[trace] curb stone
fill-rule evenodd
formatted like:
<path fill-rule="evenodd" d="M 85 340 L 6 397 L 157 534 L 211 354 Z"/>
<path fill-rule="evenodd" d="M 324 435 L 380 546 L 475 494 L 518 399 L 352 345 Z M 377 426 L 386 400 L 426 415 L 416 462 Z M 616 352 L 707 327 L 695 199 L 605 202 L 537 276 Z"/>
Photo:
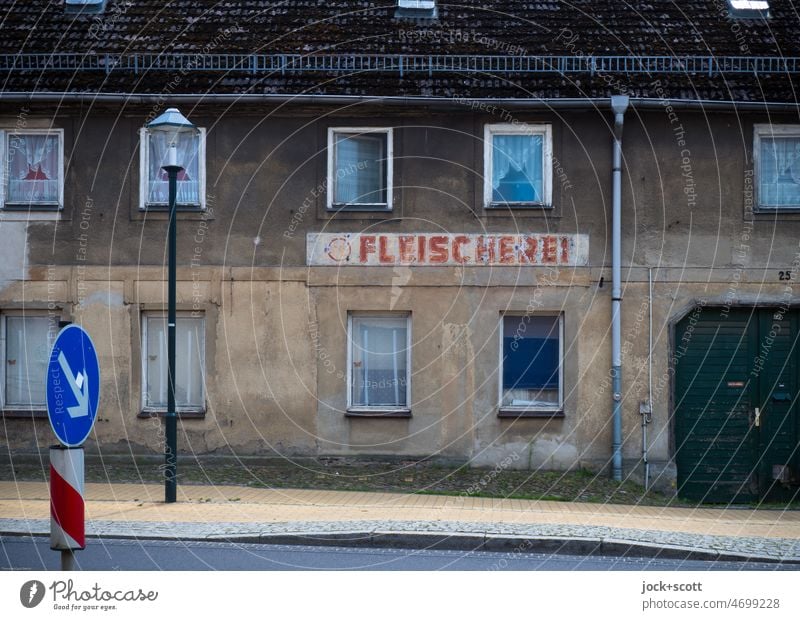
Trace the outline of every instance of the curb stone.
<path fill-rule="evenodd" d="M 760 553 L 747 550 L 735 537 L 726 537 L 730 549 L 717 549 L 688 546 L 655 540 L 641 540 L 649 534 L 655 539 L 656 532 L 638 532 L 640 540 L 632 540 L 623 537 L 582 535 L 577 531 L 572 535 L 484 531 L 476 523 L 474 531 L 465 531 L 469 524 L 437 523 L 441 529 L 430 532 L 431 524 L 410 522 L 378 523 L 363 528 L 363 523 L 340 523 L 335 530 L 330 523 L 320 522 L 268 524 L 271 531 L 265 531 L 264 524 L 224 523 L 210 531 L 207 523 L 96 522 L 87 530 L 87 538 L 100 539 L 170 540 L 191 542 L 232 542 L 258 544 L 423 549 L 517 553 L 527 552 L 566 555 L 593 555 L 711 561 L 750 562 L 796 565 L 800 568 L 800 555 L 786 555 L 777 549 L 771 555 L 766 548 Z M 0 519 L 0 536 L 49 536 L 49 521 Z M 424 527 L 429 531 L 418 531 Z"/>

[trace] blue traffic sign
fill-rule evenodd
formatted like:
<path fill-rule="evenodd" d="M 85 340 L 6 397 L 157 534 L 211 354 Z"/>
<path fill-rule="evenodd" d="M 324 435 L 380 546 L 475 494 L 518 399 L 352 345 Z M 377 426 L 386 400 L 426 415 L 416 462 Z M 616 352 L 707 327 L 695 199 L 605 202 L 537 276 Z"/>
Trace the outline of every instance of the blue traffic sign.
<path fill-rule="evenodd" d="M 99 400 L 100 376 L 97 353 L 89 335 L 79 326 L 71 324 L 62 329 L 57 336 L 50 354 L 46 383 L 46 399 L 48 414 L 52 429 L 61 443 L 68 447 L 76 447 L 81 445 L 90 433 L 94 423 Z"/>

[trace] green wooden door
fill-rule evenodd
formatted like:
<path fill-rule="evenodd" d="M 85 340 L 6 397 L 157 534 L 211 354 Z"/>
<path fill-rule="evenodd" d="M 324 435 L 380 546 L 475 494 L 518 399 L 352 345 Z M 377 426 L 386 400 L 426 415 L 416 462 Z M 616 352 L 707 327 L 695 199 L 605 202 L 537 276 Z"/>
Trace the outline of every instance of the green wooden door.
<path fill-rule="evenodd" d="M 747 312 L 731 312 L 724 319 L 719 309 L 706 308 L 692 313 L 678 325 L 675 341 L 676 348 L 675 441 L 679 496 L 703 502 L 744 502 L 756 499 L 758 490 L 754 476 L 753 465 L 757 452 L 757 438 L 752 421 L 754 392 L 750 379 L 753 345 L 751 328 L 754 318 Z"/>
<path fill-rule="evenodd" d="M 727 313 L 718 308 L 702 308 L 693 312 L 678 324 L 675 334 L 675 444 L 679 495 L 684 498 L 711 503 L 748 502 L 763 499 L 786 499 L 798 490 L 781 480 L 783 474 L 797 469 L 797 428 L 798 319 L 797 312 L 783 312 L 773 309 L 732 309 Z"/>
<path fill-rule="evenodd" d="M 758 429 L 759 433 L 758 477 L 759 483 L 759 493 L 762 499 L 771 500 L 789 499 L 797 489 L 782 483 L 784 467 L 791 471 L 797 458 L 797 428 L 798 316 L 796 312 L 775 311 L 761 311 L 759 318 L 758 343 L 753 372 L 759 379 L 758 403 L 759 411 Z"/>

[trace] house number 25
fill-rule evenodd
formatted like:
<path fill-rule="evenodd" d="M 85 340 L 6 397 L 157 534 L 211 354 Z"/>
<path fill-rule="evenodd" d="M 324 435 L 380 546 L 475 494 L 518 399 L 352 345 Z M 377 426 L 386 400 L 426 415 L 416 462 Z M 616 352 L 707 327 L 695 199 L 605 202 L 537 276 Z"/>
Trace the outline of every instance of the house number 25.
<path fill-rule="evenodd" d="M 788 281 L 792 279 L 792 274 L 791 270 L 788 270 L 784 271 L 779 271 L 779 280 L 782 281 Z"/>

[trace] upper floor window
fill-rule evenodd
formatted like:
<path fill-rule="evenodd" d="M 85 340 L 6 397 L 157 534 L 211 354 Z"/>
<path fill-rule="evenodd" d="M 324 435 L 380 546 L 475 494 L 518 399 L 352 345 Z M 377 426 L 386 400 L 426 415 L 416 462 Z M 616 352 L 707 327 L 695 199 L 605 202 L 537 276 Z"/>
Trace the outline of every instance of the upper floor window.
<path fill-rule="evenodd" d="M 754 157 L 758 207 L 762 209 L 800 209 L 800 125 L 780 125 L 756 124 L 754 136 Z"/>
<path fill-rule="evenodd" d="M 167 161 L 167 137 L 164 132 L 151 132 L 144 127 L 140 131 L 140 168 L 141 172 L 140 193 L 140 208 L 157 207 L 168 207 L 169 197 L 168 174 L 162 167 Z M 205 130 L 201 128 L 198 135 L 180 134 L 177 145 L 177 161 L 184 169 L 178 173 L 176 203 L 178 207 L 205 208 Z"/>
<path fill-rule="evenodd" d="M 516 207 L 539 206 L 550 207 L 552 203 L 552 131 L 550 125 L 494 124 L 485 126 L 484 186 L 484 201 L 485 207 L 511 206 Z"/>
<path fill-rule="evenodd" d="M 392 130 L 388 128 L 329 128 L 328 133 L 328 172 L 327 203 L 328 209 L 343 209 L 390 210 L 392 203 Z"/>
<path fill-rule="evenodd" d="M 23 132 L 11 130 L 3 132 L 3 141 L 5 169 L 3 188 L 3 208 L 31 208 L 60 209 L 63 205 L 63 130 L 27 130 Z"/>

